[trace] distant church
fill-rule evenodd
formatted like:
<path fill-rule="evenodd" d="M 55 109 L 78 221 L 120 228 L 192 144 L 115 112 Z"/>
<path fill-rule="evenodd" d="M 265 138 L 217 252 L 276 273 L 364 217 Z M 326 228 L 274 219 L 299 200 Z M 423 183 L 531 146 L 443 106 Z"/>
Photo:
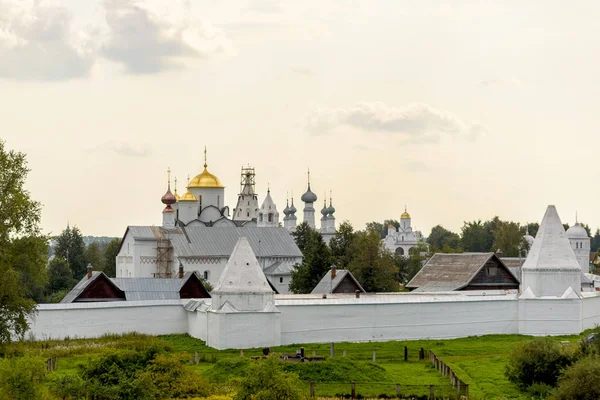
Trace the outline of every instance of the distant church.
<path fill-rule="evenodd" d="M 291 234 L 298 227 L 293 197 L 289 206 L 289 199 L 284 210 L 283 228 L 280 224 L 277 207 L 268 189 L 265 199 L 260 207 L 255 188 L 255 172 L 253 167 L 242 167 L 240 191 L 236 206 L 231 214 L 229 207 L 225 205 L 225 187 L 217 177 L 208 171 L 205 149 L 204 170 L 188 182 L 185 193 L 178 195 L 175 179 L 175 192 L 171 192 L 170 169 L 166 192 L 160 200 L 164 204 L 162 226 L 128 226 L 122 239 L 116 262 L 116 277 L 139 277 L 172 278 L 178 270 L 196 271 L 210 283 L 216 284 L 224 269 L 235 245 L 241 237 L 246 237 L 272 287 L 279 293 L 288 293 L 293 267 L 302 262 L 302 255 Z M 329 206 L 323 206 L 320 231 L 327 243 L 335 233 L 335 210 L 330 199 Z M 316 229 L 314 204 L 318 198 L 311 190 L 309 172 L 307 190 L 300 199 L 304 202 L 304 221 Z"/>
<path fill-rule="evenodd" d="M 413 231 L 410 214 L 406 210 L 401 215 L 399 228 L 397 230 L 394 225 L 389 225 L 387 235 L 383 240 L 385 248 L 396 254 L 408 256 L 411 248 L 425 241 L 420 231 Z"/>

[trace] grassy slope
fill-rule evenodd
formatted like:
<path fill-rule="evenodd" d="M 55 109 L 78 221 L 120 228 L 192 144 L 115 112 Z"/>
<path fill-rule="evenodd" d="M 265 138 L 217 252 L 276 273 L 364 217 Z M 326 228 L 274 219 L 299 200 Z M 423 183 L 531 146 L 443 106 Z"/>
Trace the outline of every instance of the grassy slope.
<path fill-rule="evenodd" d="M 436 372 L 428 361 L 418 361 L 418 348 L 432 350 L 449 365 L 462 380 L 469 383 L 471 399 L 524 399 L 528 398 L 504 377 L 504 368 L 508 354 L 516 344 L 533 339 L 527 336 L 513 335 L 491 335 L 487 336 L 439 341 L 435 340 L 359 343 L 335 343 L 335 358 L 340 360 L 345 349 L 347 359 L 358 361 L 357 368 L 370 362 L 373 350 L 377 351 L 377 365 L 385 370 L 384 376 L 375 374 L 377 382 L 361 374 L 356 375 L 358 393 L 371 396 L 395 393 L 395 383 L 401 384 L 403 393 L 409 392 L 417 395 L 428 394 L 427 385 L 436 385 L 442 393 L 452 394 L 448 387 L 449 381 Z M 78 364 L 85 362 L 92 356 L 112 348 L 122 348 L 139 349 L 158 344 L 172 351 L 190 353 L 190 357 L 198 350 L 202 362 L 193 368 L 200 374 L 209 376 L 216 360 L 227 358 L 239 358 L 240 350 L 219 351 L 206 347 L 203 342 L 185 335 L 168 335 L 155 338 L 139 335 L 127 335 L 123 337 L 113 336 L 99 339 L 81 340 L 71 340 L 59 342 L 22 342 L 15 345 L 19 353 L 45 357 L 59 355 L 57 374 L 68 374 L 76 372 Z M 317 395 L 330 395 L 350 393 L 350 385 L 338 383 L 317 383 Z M 312 355 L 313 348 L 317 355 L 329 356 L 329 344 L 309 344 L 304 346 L 307 355 Z M 302 345 L 290 345 L 271 349 L 277 353 L 293 353 Z M 409 362 L 403 362 L 403 350 L 405 345 L 409 347 Z M 245 356 L 262 354 L 260 349 L 244 350 Z M 580 336 L 555 337 L 560 340 L 577 341 Z"/>

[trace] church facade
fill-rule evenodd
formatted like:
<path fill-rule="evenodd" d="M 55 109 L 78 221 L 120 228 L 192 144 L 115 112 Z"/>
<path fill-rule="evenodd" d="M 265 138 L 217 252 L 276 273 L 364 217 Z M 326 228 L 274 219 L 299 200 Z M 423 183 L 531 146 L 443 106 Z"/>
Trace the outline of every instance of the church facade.
<path fill-rule="evenodd" d="M 287 201 L 281 226 L 279 212 L 269 189 L 261 206 L 255 188 L 255 172 L 253 167 L 242 167 L 240 187 L 237 204 L 231 213 L 225 202 L 225 187 L 217 176 L 209 172 L 205 152 L 204 170 L 189 181 L 182 196 L 177 191 L 171 192 L 170 170 L 167 185 L 167 191 L 160 200 L 164 204 L 162 226 L 128 226 L 122 239 L 116 262 L 116 278 L 172 278 L 179 269 L 196 272 L 214 286 L 222 273 L 239 237 L 247 237 L 263 271 L 277 293 L 288 293 L 294 266 L 302 263 L 302 255 L 291 234 L 295 231 L 297 224 L 296 211 L 293 198 Z M 330 197 L 328 205 L 323 207 L 320 230 L 327 242 L 335 232 L 335 210 Z M 311 191 L 309 174 L 307 189 L 301 199 L 304 203 L 304 219 L 311 227 L 316 228 L 314 204 L 318 197 Z"/>
<path fill-rule="evenodd" d="M 384 247 L 394 253 L 405 256 L 408 256 L 410 249 L 421 243 L 424 243 L 424 239 L 420 231 L 414 231 L 412 227 L 411 217 L 406 208 L 400 219 L 400 225 L 398 229 L 394 225 L 389 225 L 387 236 L 383 239 Z"/>

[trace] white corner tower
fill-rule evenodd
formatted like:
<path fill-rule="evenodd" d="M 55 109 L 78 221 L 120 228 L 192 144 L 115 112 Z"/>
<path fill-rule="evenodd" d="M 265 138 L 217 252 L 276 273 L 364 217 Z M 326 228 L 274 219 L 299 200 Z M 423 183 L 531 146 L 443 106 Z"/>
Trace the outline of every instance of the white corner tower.
<path fill-rule="evenodd" d="M 575 295 L 578 299 L 581 288 L 581 269 L 574 254 L 555 207 L 551 204 L 547 209 L 535 239 L 522 269 L 522 280 L 521 285 L 522 297 L 528 298 L 535 297 L 566 297 Z"/>
<path fill-rule="evenodd" d="M 264 274 L 246 237 L 241 237 L 234 248 L 221 276 L 215 288 L 211 293 L 212 301 L 208 314 L 207 345 L 217 349 L 240 348 L 249 348 L 281 345 L 281 322 L 280 313 L 274 304 L 274 293 Z"/>
<path fill-rule="evenodd" d="M 316 194 L 311 191 L 310 182 L 310 170 L 308 170 L 308 187 L 306 192 L 301 196 L 301 201 L 305 202 L 304 210 L 303 208 L 304 217 L 303 221 L 307 223 L 310 227 L 314 229 L 316 227 L 315 222 L 315 213 L 314 204 L 317 200 Z"/>
<path fill-rule="evenodd" d="M 276 206 L 271 197 L 270 193 L 270 189 L 268 189 L 266 197 L 258 213 L 257 227 L 279 227 L 279 213 L 277 210 Z"/>
<path fill-rule="evenodd" d="M 249 221 L 258 218 L 258 199 L 255 190 L 255 168 L 248 166 L 246 167 L 242 167 L 241 172 L 241 180 L 240 184 L 241 188 L 238 198 L 237 204 L 233 211 L 233 220 L 238 221 Z"/>
<path fill-rule="evenodd" d="M 581 272 L 589 272 L 589 265 L 590 243 L 591 240 L 586 230 L 578 221 L 577 216 L 576 217 L 576 223 L 565 232 L 569 240 L 572 249 L 581 268 Z"/>

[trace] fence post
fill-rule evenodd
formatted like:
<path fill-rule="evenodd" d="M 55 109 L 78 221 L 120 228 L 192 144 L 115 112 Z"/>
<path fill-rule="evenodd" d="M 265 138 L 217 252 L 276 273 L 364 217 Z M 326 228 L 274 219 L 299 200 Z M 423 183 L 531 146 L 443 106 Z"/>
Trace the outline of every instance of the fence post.
<path fill-rule="evenodd" d="M 372 357 L 372 362 L 375 363 L 376 363 L 376 350 L 373 350 Z"/>
<path fill-rule="evenodd" d="M 434 385 L 430 385 L 430 397 L 428 397 L 432 400 L 436 399 L 435 398 L 435 396 Z"/>
<path fill-rule="evenodd" d="M 241 350 L 240 351 L 240 357 L 244 357 L 244 353 L 243 349 Z"/>
<path fill-rule="evenodd" d="M 400 384 L 396 384 L 395 386 L 396 392 L 396 396 L 399 398 L 401 398 L 401 389 Z"/>
<path fill-rule="evenodd" d="M 333 341 L 330 345 L 330 358 L 334 358 L 334 344 Z"/>
<path fill-rule="evenodd" d="M 419 360 L 424 360 L 425 356 L 424 350 L 425 349 L 421 348 L 419 354 Z"/>
<path fill-rule="evenodd" d="M 457 391 L 460 395 L 461 391 L 461 380 L 459 379 L 457 379 Z"/>
<path fill-rule="evenodd" d="M 407 346 L 404 346 L 404 361 L 408 361 L 408 350 Z"/>
<path fill-rule="evenodd" d="M 469 399 L 469 386 L 468 384 L 464 384 L 465 396 L 467 400 Z"/>
<path fill-rule="evenodd" d="M 312 381 L 310 383 L 310 397 L 315 397 L 315 383 L 316 382 Z"/>
<path fill-rule="evenodd" d="M 356 398 L 356 392 L 355 385 L 355 381 L 352 381 L 351 384 L 351 398 L 354 399 Z"/>
<path fill-rule="evenodd" d="M 346 349 L 344 349 L 343 352 L 343 357 L 346 357 Z"/>

